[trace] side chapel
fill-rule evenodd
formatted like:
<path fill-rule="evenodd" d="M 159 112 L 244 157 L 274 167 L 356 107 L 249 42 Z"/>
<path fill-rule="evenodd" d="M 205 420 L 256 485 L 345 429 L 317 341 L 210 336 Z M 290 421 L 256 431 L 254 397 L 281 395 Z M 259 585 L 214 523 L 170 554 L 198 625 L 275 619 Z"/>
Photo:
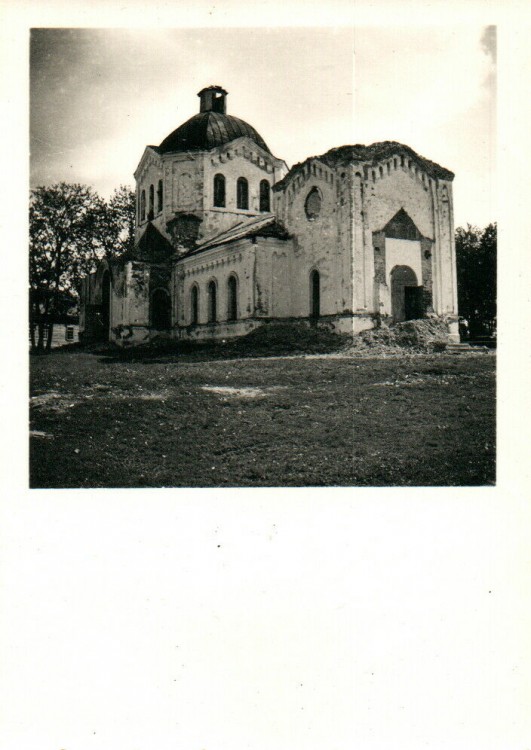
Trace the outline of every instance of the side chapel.
<path fill-rule="evenodd" d="M 159 146 L 147 145 L 135 173 L 137 205 L 135 245 L 133 252 L 110 264 L 102 260 L 95 272 L 84 279 L 79 330 L 83 340 L 107 340 L 122 346 L 146 343 L 156 338 L 215 339 L 241 335 L 269 321 L 303 321 L 354 334 L 379 324 L 438 315 L 448 322 L 451 340 L 458 341 L 457 297 L 452 188 L 453 173 L 414 152 L 410 147 L 391 141 L 334 148 L 319 156 L 313 156 L 289 169 L 283 160 L 274 156 L 261 136 L 250 124 L 227 113 L 227 92 L 217 85 L 199 91 L 200 111 L 166 137 Z"/>

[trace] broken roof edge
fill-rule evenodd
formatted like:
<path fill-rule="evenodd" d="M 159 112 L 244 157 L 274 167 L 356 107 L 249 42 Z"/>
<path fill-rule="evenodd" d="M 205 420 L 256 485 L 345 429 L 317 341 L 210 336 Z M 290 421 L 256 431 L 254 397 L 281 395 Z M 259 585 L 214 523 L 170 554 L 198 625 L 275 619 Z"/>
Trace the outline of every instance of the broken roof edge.
<path fill-rule="evenodd" d="M 320 155 L 310 156 L 302 162 L 295 164 L 282 179 L 273 185 L 272 190 L 276 192 L 284 188 L 294 175 L 301 172 L 311 161 L 319 161 L 329 167 L 337 167 L 342 165 L 370 163 L 371 166 L 376 166 L 379 162 L 392 156 L 404 154 L 413 159 L 430 176 L 436 179 L 451 181 L 456 177 L 453 172 L 430 160 L 418 154 L 408 145 L 392 141 L 374 142 L 368 146 L 360 144 L 335 147 Z"/>
<path fill-rule="evenodd" d="M 145 162 L 149 156 L 151 152 L 160 159 L 162 155 L 158 147 L 153 145 L 146 145 L 136 168 L 133 173 L 135 180 L 137 180 L 143 166 Z"/>
<path fill-rule="evenodd" d="M 273 236 L 279 239 L 286 240 L 290 238 L 289 234 L 282 223 L 278 220 L 275 214 L 269 214 L 246 223 L 241 222 L 227 230 L 204 241 L 179 259 L 193 256 L 207 250 L 213 249 L 226 244 L 248 238 L 263 236 Z"/>

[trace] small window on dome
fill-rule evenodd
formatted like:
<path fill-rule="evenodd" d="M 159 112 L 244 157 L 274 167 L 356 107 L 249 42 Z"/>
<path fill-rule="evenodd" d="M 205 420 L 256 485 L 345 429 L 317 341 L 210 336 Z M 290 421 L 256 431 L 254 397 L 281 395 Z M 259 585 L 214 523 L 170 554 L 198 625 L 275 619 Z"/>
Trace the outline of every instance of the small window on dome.
<path fill-rule="evenodd" d="M 225 177 L 221 174 L 216 174 L 214 178 L 214 207 L 225 207 Z"/>
<path fill-rule="evenodd" d="M 158 184 L 157 193 L 157 213 L 161 213 L 163 209 L 163 184 L 162 180 L 159 180 Z"/>
<path fill-rule="evenodd" d="M 315 220 L 319 216 L 321 209 L 322 201 L 321 196 L 317 188 L 313 187 L 308 194 L 305 203 L 305 211 L 306 215 L 309 220 Z"/>
<path fill-rule="evenodd" d="M 266 180 L 262 180 L 260 183 L 260 211 L 266 212 L 270 212 L 270 183 Z"/>
<path fill-rule="evenodd" d="M 240 209 L 248 210 L 249 206 L 249 195 L 248 182 L 246 178 L 240 177 L 237 181 L 237 208 Z"/>

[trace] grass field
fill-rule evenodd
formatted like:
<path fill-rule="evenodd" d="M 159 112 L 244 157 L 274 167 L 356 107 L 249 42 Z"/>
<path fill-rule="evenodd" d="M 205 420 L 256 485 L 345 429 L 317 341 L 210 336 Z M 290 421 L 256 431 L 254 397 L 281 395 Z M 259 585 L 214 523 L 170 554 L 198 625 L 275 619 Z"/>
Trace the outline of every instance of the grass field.
<path fill-rule="evenodd" d="M 459 356 L 437 354 L 398 358 L 308 357 L 220 359 L 196 354 L 121 357 L 111 352 L 88 352 L 74 348 L 31 358 L 31 411 L 30 480 L 32 488 L 123 487 L 299 486 L 413 486 L 494 484 L 495 474 L 495 357 L 483 354 Z"/>

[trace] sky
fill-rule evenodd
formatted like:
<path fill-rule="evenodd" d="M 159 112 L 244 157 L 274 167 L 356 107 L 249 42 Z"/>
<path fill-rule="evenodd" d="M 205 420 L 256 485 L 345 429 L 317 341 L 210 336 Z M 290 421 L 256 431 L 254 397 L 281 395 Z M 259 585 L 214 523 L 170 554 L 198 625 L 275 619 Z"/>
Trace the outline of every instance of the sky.
<path fill-rule="evenodd" d="M 461 25 L 446 27 L 313 28 L 197 29 L 34 29 L 31 33 L 30 58 L 30 187 L 61 181 L 88 183 L 106 198 L 121 184 L 134 185 L 133 173 L 147 144 L 158 145 L 166 135 L 198 111 L 197 92 L 206 85 L 219 84 L 229 91 L 228 111 L 256 127 L 274 154 L 290 165 L 339 145 L 394 140 L 410 145 L 416 152 L 454 171 L 455 226 L 468 223 L 483 226 L 497 219 L 493 193 L 496 142 L 495 121 L 495 27 Z"/>

